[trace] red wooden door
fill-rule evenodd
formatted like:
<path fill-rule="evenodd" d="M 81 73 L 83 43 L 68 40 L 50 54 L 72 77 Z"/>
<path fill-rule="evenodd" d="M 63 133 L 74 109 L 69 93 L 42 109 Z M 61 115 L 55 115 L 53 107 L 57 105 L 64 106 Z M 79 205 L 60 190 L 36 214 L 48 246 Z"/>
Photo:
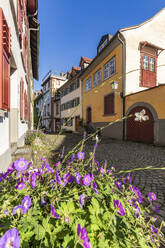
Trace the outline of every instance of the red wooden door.
<path fill-rule="evenodd" d="M 88 107 L 87 110 L 87 121 L 89 122 L 93 121 L 92 120 L 91 113 L 92 115 L 91 111 L 91 107 Z"/>
<path fill-rule="evenodd" d="M 135 141 L 140 142 L 149 143 L 153 143 L 154 139 L 154 121 L 153 116 L 150 110 L 147 108 L 143 106 L 137 106 L 130 111 L 129 114 L 130 116 L 132 113 L 132 117 L 129 117 L 127 120 L 127 140 Z M 145 110 L 145 112 L 144 116 L 146 116 L 147 115 L 149 119 L 145 121 L 136 121 L 135 118 L 135 113 L 139 113 L 143 110 Z"/>

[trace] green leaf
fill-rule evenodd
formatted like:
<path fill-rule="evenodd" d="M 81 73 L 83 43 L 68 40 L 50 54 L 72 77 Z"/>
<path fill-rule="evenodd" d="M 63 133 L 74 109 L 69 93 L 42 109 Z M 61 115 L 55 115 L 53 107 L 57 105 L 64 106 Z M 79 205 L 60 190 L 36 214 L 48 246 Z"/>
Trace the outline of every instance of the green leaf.
<path fill-rule="evenodd" d="M 44 235 L 45 237 L 45 230 L 39 223 L 34 230 L 35 235 L 36 239 L 36 240 L 40 240 L 43 239 Z"/>

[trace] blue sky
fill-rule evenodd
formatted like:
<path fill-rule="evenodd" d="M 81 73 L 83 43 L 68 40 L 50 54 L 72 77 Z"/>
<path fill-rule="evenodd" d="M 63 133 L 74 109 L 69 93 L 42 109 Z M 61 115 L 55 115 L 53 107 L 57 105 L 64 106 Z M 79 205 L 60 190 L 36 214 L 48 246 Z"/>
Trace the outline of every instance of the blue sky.
<path fill-rule="evenodd" d="M 80 58 L 82 56 L 93 58 L 96 56 L 97 46 L 102 35 L 109 33 L 113 35 L 118 29 L 138 24 L 150 18 L 163 8 L 165 5 L 165 0 L 118 0 L 114 1 L 110 0 L 48 0 L 49 1 L 39 0 L 39 12 L 38 17 L 40 24 L 40 37 L 39 60 L 39 81 L 34 81 L 34 90 L 41 90 L 41 83 L 43 78 L 50 69 L 56 72 L 56 74 L 70 70 L 74 66 L 79 66 Z"/>

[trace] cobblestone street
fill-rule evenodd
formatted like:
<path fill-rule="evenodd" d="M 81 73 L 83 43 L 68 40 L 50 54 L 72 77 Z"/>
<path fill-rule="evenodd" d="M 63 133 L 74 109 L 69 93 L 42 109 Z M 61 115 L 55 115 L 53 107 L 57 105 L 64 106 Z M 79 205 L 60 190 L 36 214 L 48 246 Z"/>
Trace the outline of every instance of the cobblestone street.
<path fill-rule="evenodd" d="M 133 169 L 138 168 L 143 168 L 148 166 L 157 167 L 155 168 L 165 167 L 165 147 L 158 147 L 151 145 L 139 143 L 124 141 L 126 142 L 106 138 L 102 138 L 102 139 L 98 146 L 96 153 L 96 160 L 104 163 L 105 159 L 107 162 L 107 167 L 115 166 L 116 171 Z M 133 184 L 139 187 L 142 191 L 145 196 L 148 192 L 152 192 L 156 193 L 157 197 L 157 203 L 160 210 L 158 216 L 161 217 L 157 220 L 165 219 L 165 170 L 145 170 L 141 171 L 136 171 L 131 173 L 133 180 Z M 72 134 L 68 133 L 65 138 L 60 150 L 62 150 L 62 146 L 65 146 L 65 154 L 73 148 L 83 137 L 77 134 Z M 88 154 L 93 151 L 95 141 L 88 140 L 86 144 L 84 151 Z"/>

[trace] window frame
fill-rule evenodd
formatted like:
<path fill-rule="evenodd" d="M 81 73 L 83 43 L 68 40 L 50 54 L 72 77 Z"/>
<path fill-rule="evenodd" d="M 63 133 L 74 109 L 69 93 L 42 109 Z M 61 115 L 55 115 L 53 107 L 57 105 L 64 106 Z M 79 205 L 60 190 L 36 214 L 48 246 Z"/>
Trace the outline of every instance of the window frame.
<path fill-rule="evenodd" d="M 95 87 L 99 85 L 102 81 L 102 72 L 101 68 L 97 70 L 93 75 L 93 87 Z M 98 74 L 100 71 L 100 78 L 98 78 Z M 95 78 L 96 76 L 96 80 Z"/>
<path fill-rule="evenodd" d="M 140 49 L 140 82 L 139 86 L 142 87 L 150 88 L 156 86 L 157 82 L 157 50 L 153 48 L 155 50 L 155 54 L 153 54 L 142 49 Z M 145 58 L 148 58 L 147 63 L 145 62 Z M 152 58 L 154 61 L 154 63 L 151 63 Z M 144 65 L 146 64 L 147 66 Z"/>
<path fill-rule="evenodd" d="M 85 81 L 85 90 L 86 94 L 90 89 L 91 91 L 92 86 L 91 88 L 92 84 L 91 86 L 92 81 L 91 83 L 92 79 L 91 81 L 91 76 L 86 80 Z"/>
<path fill-rule="evenodd" d="M 107 115 L 115 115 L 115 96 L 114 92 L 112 92 L 106 95 L 104 95 L 104 113 L 105 117 Z M 107 102 L 108 97 L 110 97 L 113 96 L 113 104 L 112 109 L 111 111 L 111 106 L 109 107 L 108 108 L 106 104 L 107 104 L 106 100 Z M 109 103 L 110 105 L 110 102 Z"/>
<path fill-rule="evenodd" d="M 115 74 L 116 72 L 116 55 L 114 55 L 109 61 L 104 64 L 104 80 L 108 79 L 109 78 Z M 114 71 L 111 72 L 112 64 L 110 63 L 114 62 L 114 66 L 112 67 L 114 67 Z M 107 76 L 105 76 L 105 75 L 107 71 Z M 108 68 L 105 68 L 106 67 Z"/>
<path fill-rule="evenodd" d="M 10 111 L 10 47 L 10 27 L 9 27 L 3 12 L 2 8 L 0 8 L 0 30 L 2 31 L 0 34 L 0 78 L 0 109 Z"/>

